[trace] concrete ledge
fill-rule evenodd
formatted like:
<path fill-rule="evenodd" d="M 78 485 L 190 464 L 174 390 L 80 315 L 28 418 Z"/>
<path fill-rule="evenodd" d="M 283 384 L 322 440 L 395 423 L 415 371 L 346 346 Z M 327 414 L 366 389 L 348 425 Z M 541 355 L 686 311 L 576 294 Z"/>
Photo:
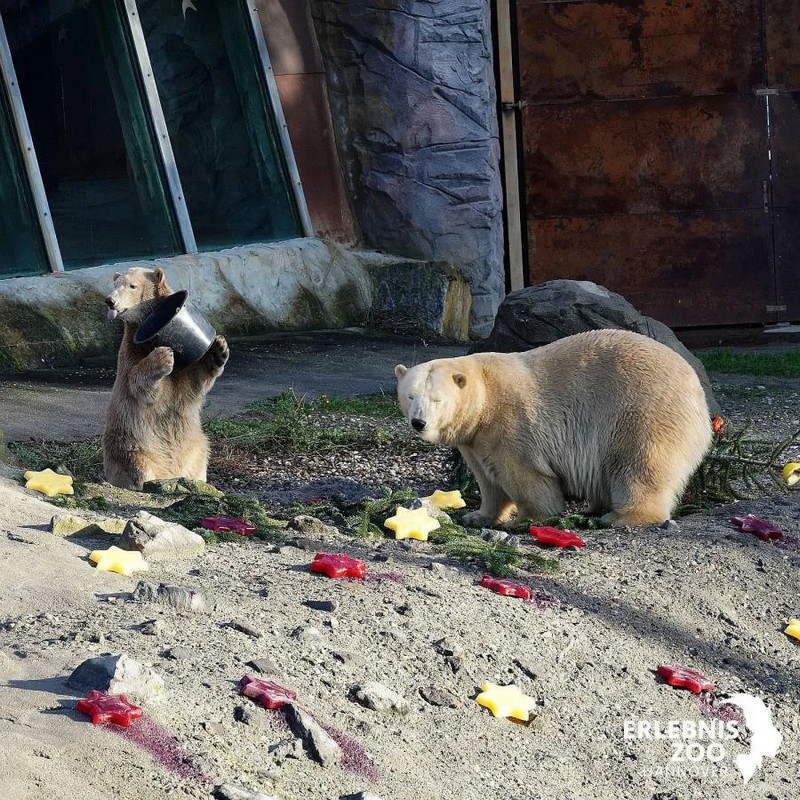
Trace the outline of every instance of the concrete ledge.
<path fill-rule="evenodd" d="M 132 266 L 163 267 L 173 289 L 187 289 L 196 307 L 207 316 L 220 333 L 231 336 L 280 331 L 332 329 L 368 325 L 384 330 L 420 333 L 461 340 L 467 337 L 470 297 L 467 280 L 445 266 L 369 252 L 355 251 L 316 239 L 299 239 L 277 243 L 239 247 L 218 252 L 115 264 L 49 275 L 0 280 L 0 370 L 19 370 L 76 363 L 80 358 L 116 352 L 122 327 L 106 320 L 103 300 L 112 288 L 113 273 Z"/>

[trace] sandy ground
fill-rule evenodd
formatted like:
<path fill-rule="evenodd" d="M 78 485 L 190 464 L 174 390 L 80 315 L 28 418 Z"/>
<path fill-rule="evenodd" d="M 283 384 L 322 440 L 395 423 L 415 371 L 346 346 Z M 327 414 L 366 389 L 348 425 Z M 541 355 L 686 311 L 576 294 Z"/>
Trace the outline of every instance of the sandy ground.
<path fill-rule="evenodd" d="M 552 576 L 522 575 L 521 580 L 558 601 L 548 608 L 494 595 L 476 584 L 481 574 L 442 559 L 425 543 L 320 541 L 317 549 L 349 552 L 367 561 L 372 578 L 365 582 L 331 581 L 306 570 L 315 550 L 255 543 L 215 545 L 193 560 L 152 563 L 146 580 L 200 589 L 214 608 L 207 614 L 184 614 L 129 599 L 138 579 L 96 571 L 85 557 L 101 540 L 60 540 L 45 530 L 54 508 L 7 480 L 0 484 L 0 737 L 0 796 L 11 798 L 206 798 L 223 781 L 287 800 L 332 798 L 367 790 L 386 800 L 506 798 L 510 800 L 731 799 L 787 800 L 796 797 L 800 769 L 800 643 L 782 633 L 789 616 L 800 616 L 800 508 L 796 493 L 749 501 L 682 518 L 676 528 L 586 532 L 586 548 L 559 556 L 561 570 Z M 662 662 L 676 662 L 702 670 L 720 687 L 719 696 L 743 691 L 764 699 L 784 742 L 746 785 L 732 759 L 748 751 L 749 740 L 725 740 L 723 761 L 671 761 L 676 748 L 670 740 L 625 739 L 625 721 L 709 721 L 692 694 L 665 685 L 653 672 Z M 102 652 L 122 652 L 152 665 L 166 680 L 166 698 L 147 706 L 147 714 L 184 749 L 183 778 L 154 762 L 147 751 L 107 728 L 93 726 L 71 709 L 76 696 L 62 681 L 82 660 Z M 275 679 L 298 692 L 299 703 L 319 720 L 367 752 L 343 766 L 321 767 L 306 756 L 275 758 L 268 749 L 290 736 L 281 712 L 265 711 L 237 693 L 237 683 L 253 658 L 272 660 Z M 537 702 L 534 722 L 528 726 L 493 717 L 473 700 L 484 682 L 515 683 Z M 783 430 L 796 420 L 796 384 L 779 382 L 756 391 L 762 426 Z M 408 701 L 406 713 L 370 711 L 351 699 L 351 688 L 374 679 Z M 750 512 L 769 518 L 791 535 L 783 544 L 766 543 L 731 528 L 730 516 Z M 753 399 L 731 381 L 720 399 L 742 417 Z M 454 707 L 432 705 L 422 697 L 430 686 L 448 693 Z M 310 610 L 304 600 L 338 599 L 335 613 Z M 256 638 L 228 626 L 233 618 L 245 620 L 261 635 Z M 157 635 L 145 635 L 141 624 L 155 619 L 162 622 Z"/>

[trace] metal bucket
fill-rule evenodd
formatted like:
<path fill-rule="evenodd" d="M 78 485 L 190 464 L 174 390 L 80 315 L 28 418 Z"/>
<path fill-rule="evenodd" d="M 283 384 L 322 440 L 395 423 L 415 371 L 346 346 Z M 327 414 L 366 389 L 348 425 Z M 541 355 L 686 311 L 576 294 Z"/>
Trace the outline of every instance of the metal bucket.
<path fill-rule="evenodd" d="M 209 349 L 216 335 L 216 331 L 206 319 L 188 303 L 188 291 L 181 290 L 165 298 L 140 323 L 134 336 L 134 343 L 151 350 L 160 346 L 168 346 L 174 351 L 176 367 L 185 367 L 200 360 Z"/>

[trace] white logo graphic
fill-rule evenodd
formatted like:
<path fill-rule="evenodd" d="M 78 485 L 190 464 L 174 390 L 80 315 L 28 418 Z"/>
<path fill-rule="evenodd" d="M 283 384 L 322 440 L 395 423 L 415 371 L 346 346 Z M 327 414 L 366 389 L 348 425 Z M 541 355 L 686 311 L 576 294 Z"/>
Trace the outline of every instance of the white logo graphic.
<path fill-rule="evenodd" d="M 751 748 L 749 753 L 740 755 L 735 757 L 735 762 L 743 777 L 746 784 L 757 770 L 762 767 L 764 757 L 775 758 L 784 737 L 773 724 L 771 712 L 762 699 L 748 694 L 740 693 L 720 702 L 738 706 L 743 712 L 745 725 L 751 733 Z"/>

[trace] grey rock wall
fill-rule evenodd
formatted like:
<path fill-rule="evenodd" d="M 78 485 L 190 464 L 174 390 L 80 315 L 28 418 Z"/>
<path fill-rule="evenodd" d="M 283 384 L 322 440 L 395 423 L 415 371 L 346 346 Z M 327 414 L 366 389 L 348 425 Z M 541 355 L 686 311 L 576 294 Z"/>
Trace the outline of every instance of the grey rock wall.
<path fill-rule="evenodd" d="M 489 0 L 381 0 L 372 4 L 359 0 L 310 0 L 326 68 L 331 103 L 346 180 L 367 245 L 406 256 L 450 263 L 469 278 L 473 295 L 471 326 L 472 335 L 487 336 L 505 289 L 503 258 L 502 205 Z"/>

